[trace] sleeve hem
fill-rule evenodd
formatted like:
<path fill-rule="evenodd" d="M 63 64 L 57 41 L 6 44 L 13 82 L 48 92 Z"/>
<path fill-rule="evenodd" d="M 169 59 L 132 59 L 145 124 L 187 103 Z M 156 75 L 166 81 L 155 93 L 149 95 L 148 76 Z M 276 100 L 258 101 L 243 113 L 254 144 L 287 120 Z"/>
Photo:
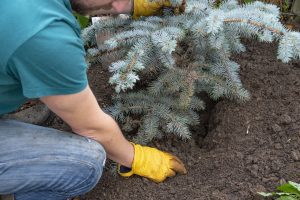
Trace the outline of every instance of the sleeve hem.
<path fill-rule="evenodd" d="M 52 87 L 45 87 L 41 88 L 29 89 L 24 91 L 24 96 L 28 98 L 39 98 L 47 96 L 62 95 L 67 95 L 74 94 L 78 93 L 82 91 L 86 88 L 88 84 L 86 83 L 84 83 L 82 84 L 75 88 L 76 87 L 69 88 L 71 87 L 58 87 L 60 88 Z"/>

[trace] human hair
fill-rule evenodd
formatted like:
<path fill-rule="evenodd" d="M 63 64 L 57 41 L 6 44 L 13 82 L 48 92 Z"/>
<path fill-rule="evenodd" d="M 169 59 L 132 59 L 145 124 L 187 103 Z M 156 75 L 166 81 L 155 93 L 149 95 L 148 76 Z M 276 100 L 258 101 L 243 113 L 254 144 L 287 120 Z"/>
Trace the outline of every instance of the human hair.
<path fill-rule="evenodd" d="M 85 13 L 89 10 L 89 6 L 86 0 L 70 0 L 71 5 L 73 10 L 80 14 L 87 14 Z"/>

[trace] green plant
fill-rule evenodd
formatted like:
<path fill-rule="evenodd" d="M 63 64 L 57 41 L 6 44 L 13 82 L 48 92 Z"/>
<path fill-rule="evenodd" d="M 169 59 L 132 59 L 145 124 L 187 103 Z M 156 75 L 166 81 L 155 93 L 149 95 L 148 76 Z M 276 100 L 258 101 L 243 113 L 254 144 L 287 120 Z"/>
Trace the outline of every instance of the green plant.
<path fill-rule="evenodd" d="M 300 198 L 300 184 L 290 181 L 289 182 L 282 185 L 276 188 L 276 189 L 281 192 L 271 192 L 272 193 L 259 192 L 257 193 L 265 197 L 275 197 L 276 199 L 277 200 L 299 200 Z"/>
<path fill-rule="evenodd" d="M 89 17 L 84 16 L 77 13 L 73 13 L 73 14 L 77 20 L 80 25 L 81 29 L 82 29 L 86 28 L 89 24 Z"/>
<path fill-rule="evenodd" d="M 146 143 L 155 138 L 160 138 L 165 134 L 174 134 L 184 138 L 191 138 L 190 126 L 200 124 L 198 112 L 206 108 L 199 94 L 205 91 L 213 99 L 227 98 L 242 102 L 250 98 L 248 91 L 244 88 L 239 76 L 239 64 L 231 60 L 230 55 L 243 52 L 247 49 L 242 43 L 241 37 L 260 40 L 266 42 L 279 41 L 278 58 L 285 62 L 300 57 L 300 34 L 286 29 L 280 22 L 280 13 L 278 7 L 258 1 L 240 6 L 236 0 L 223 1 L 217 9 L 213 0 L 186 0 L 186 12 L 177 16 L 166 9 L 164 16 L 158 16 L 143 18 L 138 20 L 115 18 L 101 21 L 89 27 L 83 31 L 82 37 L 85 41 L 86 46 L 90 47 L 88 52 L 92 58 L 91 62 L 101 62 L 109 60 L 113 62 L 109 67 L 111 74 L 110 83 L 115 85 L 116 95 L 114 99 L 114 105 L 108 110 L 120 124 L 125 132 L 138 132 L 135 142 Z M 182 4 L 181 0 L 171 0 L 174 6 Z M 105 41 L 98 41 L 102 37 Z"/>
<path fill-rule="evenodd" d="M 282 12 L 287 13 L 285 12 L 289 12 L 290 5 L 290 1 L 288 0 L 284 0 L 283 4 L 281 10 L 282 8 Z"/>
<path fill-rule="evenodd" d="M 245 4 L 254 2 L 254 0 L 243 0 L 243 4 L 244 2 Z"/>

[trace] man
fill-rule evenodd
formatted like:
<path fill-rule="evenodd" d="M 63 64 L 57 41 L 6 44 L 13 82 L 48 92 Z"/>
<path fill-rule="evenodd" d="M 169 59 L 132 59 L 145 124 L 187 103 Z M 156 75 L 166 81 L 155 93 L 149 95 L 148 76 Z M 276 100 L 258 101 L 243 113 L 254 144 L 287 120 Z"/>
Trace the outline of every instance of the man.
<path fill-rule="evenodd" d="M 147 2 L 147 0 L 136 0 L 132 3 L 128 0 L 70 0 L 2 0 L 0 10 L 0 42 L 1 46 L 0 53 L 0 115 L 16 110 L 23 103 L 28 99 L 37 98 L 43 102 L 56 114 L 69 124 L 75 134 L 10 120 L 0 119 L 0 194 L 14 194 L 15 200 L 64 200 L 85 193 L 93 188 L 98 181 L 102 173 L 106 155 L 120 165 L 119 172 L 122 176 L 130 176 L 134 174 L 146 177 L 156 182 L 160 182 L 169 177 L 174 176 L 176 172 L 186 173 L 185 167 L 177 157 L 153 148 L 146 147 L 131 143 L 124 138 L 116 122 L 101 110 L 88 84 L 86 72 L 85 55 L 78 24 L 72 14 L 72 8 L 82 13 L 129 13 L 133 10 L 134 17 L 159 13 L 162 6 L 170 6 L 169 1 L 153 2 Z"/>

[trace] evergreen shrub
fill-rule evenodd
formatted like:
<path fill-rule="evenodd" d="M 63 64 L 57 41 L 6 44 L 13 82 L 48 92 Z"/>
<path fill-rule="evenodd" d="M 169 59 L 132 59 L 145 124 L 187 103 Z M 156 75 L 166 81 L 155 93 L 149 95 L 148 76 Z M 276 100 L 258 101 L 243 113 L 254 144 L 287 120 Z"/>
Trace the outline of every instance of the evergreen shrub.
<path fill-rule="evenodd" d="M 240 6 L 236 0 L 223 1 L 218 7 L 210 0 L 171 0 L 174 6 L 186 3 L 185 12 L 180 14 L 164 8 L 164 16 L 147 17 L 136 20 L 129 18 L 113 18 L 101 21 L 85 29 L 82 34 L 85 44 L 89 48 L 88 53 L 91 62 L 101 62 L 114 61 L 109 65 L 109 70 L 112 74 L 109 82 L 115 86 L 116 94 L 114 98 L 114 104 L 109 110 L 110 114 L 119 122 L 125 131 L 137 130 L 135 141 L 141 143 L 145 143 L 169 133 L 175 134 L 185 139 L 191 137 L 190 127 L 199 123 L 199 111 L 205 109 L 205 104 L 199 96 L 199 92 L 206 92 L 213 99 L 227 98 L 241 102 L 248 100 L 251 96 L 243 87 L 239 75 L 240 68 L 239 64 L 231 60 L 230 56 L 234 53 L 244 52 L 247 48 L 241 43 L 241 38 L 257 39 L 266 42 L 278 41 L 278 58 L 284 62 L 300 58 L 300 34 L 285 28 L 280 21 L 280 12 L 277 6 L 258 1 Z M 108 38 L 101 42 L 96 37 Z"/>

